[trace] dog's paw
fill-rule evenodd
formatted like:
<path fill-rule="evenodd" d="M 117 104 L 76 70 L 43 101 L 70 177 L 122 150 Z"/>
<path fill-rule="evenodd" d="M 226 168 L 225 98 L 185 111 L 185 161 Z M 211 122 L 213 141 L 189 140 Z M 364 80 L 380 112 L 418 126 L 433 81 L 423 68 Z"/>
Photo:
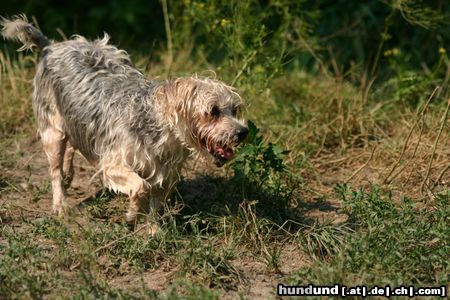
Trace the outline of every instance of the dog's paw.
<path fill-rule="evenodd" d="M 59 217 L 61 218 L 65 218 L 63 217 L 66 216 L 70 215 L 71 210 L 69 206 L 66 204 L 54 204 L 52 208 L 53 213 Z"/>
<path fill-rule="evenodd" d="M 129 226 L 133 226 L 133 229 L 135 225 L 137 220 L 137 213 L 134 211 L 129 211 L 125 214 L 125 218 L 126 222 Z"/>
<path fill-rule="evenodd" d="M 151 223 L 153 224 L 149 224 L 148 235 L 152 237 L 156 236 L 161 230 L 159 225 L 155 223 Z"/>
<path fill-rule="evenodd" d="M 129 230 L 133 232 L 137 235 L 144 238 L 149 237 L 153 237 L 157 235 L 157 234 L 161 232 L 160 226 L 158 224 L 151 222 L 153 223 L 141 224 L 143 223 L 138 224 L 134 223 L 127 223 L 127 226 Z"/>

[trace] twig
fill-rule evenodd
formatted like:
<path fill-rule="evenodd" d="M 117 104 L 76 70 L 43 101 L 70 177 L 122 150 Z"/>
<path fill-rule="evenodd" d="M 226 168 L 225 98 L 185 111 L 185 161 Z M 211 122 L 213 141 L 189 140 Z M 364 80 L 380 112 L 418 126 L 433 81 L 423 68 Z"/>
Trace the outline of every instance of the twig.
<path fill-rule="evenodd" d="M 22 191 L 16 186 L 12 183 L 7 180 L 3 180 L 3 182 L 5 182 L 9 187 L 13 189 L 17 192 L 21 194 L 24 194 L 24 192 Z"/>
<path fill-rule="evenodd" d="M 448 164 L 441 172 L 438 177 L 434 185 L 435 187 L 442 179 L 442 178 L 446 172 L 446 171 L 450 169 L 450 164 Z"/>
<path fill-rule="evenodd" d="M 447 70 L 443 81 L 441 85 L 441 87 L 437 94 L 437 97 L 439 97 L 441 93 L 445 90 L 448 85 L 450 78 L 450 64 L 448 60 L 446 60 L 445 63 L 447 67 Z"/>
<path fill-rule="evenodd" d="M 56 28 L 56 30 L 60 35 L 63 39 L 65 41 L 69 40 L 68 39 L 66 35 L 64 33 L 61 28 L 57 27 L 59 28 Z"/>
<path fill-rule="evenodd" d="M 450 99 L 448 99 L 447 104 L 447 106 L 442 118 L 441 125 L 439 129 L 438 134 L 434 143 L 432 153 L 429 162 L 424 180 L 422 182 L 421 187 L 421 191 L 423 191 L 425 186 L 425 184 L 428 179 L 432 165 L 433 159 L 436 151 L 437 145 L 441 135 L 447 119 L 450 106 Z"/>
<path fill-rule="evenodd" d="M 233 80 L 231 84 L 231 86 L 234 86 L 247 67 L 248 65 L 253 59 L 256 55 L 257 53 L 256 49 L 255 51 L 252 51 L 249 56 L 245 58 L 243 66 L 242 66 Z"/>
<path fill-rule="evenodd" d="M 372 150 L 371 154 L 368 160 L 354 172 L 351 176 L 347 178 L 345 182 L 347 183 L 352 179 L 362 170 L 369 164 L 373 157 L 374 153 L 376 149 L 376 146 L 374 146 Z"/>
<path fill-rule="evenodd" d="M 169 18 L 167 0 L 162 0 L 162 4 L 163 10 L 165 29 L 167 37 L 167 45 L 169 57 L 169 63 L 167 73 L 168 77 L 170 75 L 173 61 L 173 52 L 172 37 Z"/>
<path fill-rule="evenodd" d="M 400 169 L 396 174 L 392 175 L 388 183 L 392 182 L 392 181 L 400 175 L 413 160 L 415 157 L 417 153 L 418 148 L 421 142 L 421 139 L 423 134 L 424 124 L 423 120 L 422 120 L 419 132 L 419 135 L 411 157 Z M 411 177 L 412 171 L 408 176 L 406 180 L 406 182 L 408 182 L 410 177 Z"/>
<path fill-rule="evenodd" d="M 439 88 L 439 86 L 437 86 L 433 91 L 429 98 L 427 100 L 423 107 L 423 108 L 418 114 L 419 118 L 417 118 L 413 126 L 410 130 L 406 138 L 403 146 L 402 151 L 398 159 L 394 164 L 390 171 L 383 181 L 386 185 L 392 181 L 389 178 L 399 165 L 405 153 L 408 146 L 408 143 L 411 137 L 412 133 L 417 126 L 419 121 L 423 119 L 424 115 L 429 104 L 436 92 Z"/>
<path fill-rule="evenodd" d="M 381 52 L 385 43 L 387 39 L 389 28 L 391 24 L 391 19 L 394 17 L 395 13 L 395 9 L 391 7 L 391 11 L 390 13 L 386 18 L 384 23 L 384 27 L 383 31 L 380 36 L 381 36 L 381 40 L 378 46 L 373 65 L 372 66 L 371 71 L 370 73 L 372 77 L 374 76 L 377 68 L 379 59 L 381 55 Z"/>

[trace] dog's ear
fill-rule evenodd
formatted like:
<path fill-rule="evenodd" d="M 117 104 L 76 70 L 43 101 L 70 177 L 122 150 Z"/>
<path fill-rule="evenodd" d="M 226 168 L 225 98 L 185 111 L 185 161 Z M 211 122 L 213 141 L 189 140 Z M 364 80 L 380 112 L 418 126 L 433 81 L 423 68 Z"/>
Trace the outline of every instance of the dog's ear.
<path fill-rule="evenodd" d="M 198 87 L 197 83 L 193 80 L 189 78 L 185 79 L 186 78 L 182 78 L 174 81 L 165 86 L 165 91 L 168 101 L 172 102 L 177 112 L 184 113 L 188 112 L 193 104 L 193 101 L 196 96 Z"/>

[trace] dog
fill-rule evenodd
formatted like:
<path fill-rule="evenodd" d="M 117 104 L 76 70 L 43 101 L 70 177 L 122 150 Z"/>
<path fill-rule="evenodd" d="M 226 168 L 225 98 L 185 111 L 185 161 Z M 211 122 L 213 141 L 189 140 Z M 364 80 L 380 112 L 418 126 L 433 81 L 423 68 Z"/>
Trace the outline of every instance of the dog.
<path fill-rule="evenodd" d="M 196 152 L 205 157 L 211 157 L 219 167 L 233 158 L 234 150 L 247 136 L 248 128 L 239 113 L 243 107 L 243 102 L 235 89 L 216 79 L 195 76 L 168 80 L 148 80 L 132 63 L 128 53 L 109 44 L 109 38 L 107 34 L 101 39 L 90 41 L 77 34 L 67 41 L 57 42 L 50 40 L 28 21 L 24 15 L 17 15 L 11 19 L 1 18 L 2 35 L 6 39 L 16 40 L 24 44 L 18 51 L 40 49 L 40 58 L 36 68 L 32 105 L 43 147 L 49 161 L 53 200 L 53 213 L 64 214 L 66 207 L 66 188 L 70 186 L 74 174 L 73 161 L 74 151 L 78 150 L 102 175 L 103 184 L 111 190 L 128 195 L 130 200 L 126 221 L 133 225 L 139 212 L 153 213 L 158 211 L 171 192 L 180 177 L 180 170 L 190 153 Z"/>

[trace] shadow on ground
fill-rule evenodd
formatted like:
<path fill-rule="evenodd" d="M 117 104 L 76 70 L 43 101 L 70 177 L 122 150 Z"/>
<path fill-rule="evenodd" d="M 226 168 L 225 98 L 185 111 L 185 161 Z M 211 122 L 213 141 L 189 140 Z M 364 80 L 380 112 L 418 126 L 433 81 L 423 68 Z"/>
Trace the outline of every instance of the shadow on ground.
<path fill-rule="evenodd" d="M 200 175 L 196 177 L 181 181 L 171 196 L 168 205 L 169 209 L 177 208 L 176 218 L 180 225 L 188 221 L 189 216 L 196 216 L 207 219 L 211 217 L 217 218 L 238 215 L 243 210 L 250 210 L 259 219 L 266 219 L 272 223 L 294 232 L 304 225 L 311 225 L 318 221 L 318 213 L 321 217 L 336 213 L 338 208 L 331 203 L 320 199 L 313 202 L 299 202 L 293 203 L 290 198 L 291 193 L 286 190 L 260 187 L 248 180 L 237 179 L 232 177 L 225 177 L 205 175 Z M 105 205 L 117 207 L 117 202 L 121 201 L 126 206 L 128 202 L 125 196 L 111 192 L 106 189 L 99 189 L 97 192 L 81 201 L 75 206 L 76 210 L 88 208 L 99 209 L 104 208 L 103 214 L 96 216 L 104 219 L 112 216 L 106 211 Z M 122 219 L 126 207 L 122 207 L 121 215 L 116 215 L 114 219 Z M 177 209 L 181 206 L 181 210 Z"/>
<path fill-rule="evenodd" d="M 218 217 L 238 214 L 240 209 L 245 205 L 250 205 L 256 217 L 267 219 L 279 226 L 283 226 L 287 224 L 287 228 L 296 231 L 301 225 L 311 225 L 317 221 L 317 217 L 310 214 L 311 210 L 318 211 L 323 215 L 336 212 L 338 208 L 331 203 L 324 200 L 319 200 L 312 202 L 295 202 L 291 201 L 292 191 L 287 188 L 278 188 L 260 186 L 248 179 L 229 178 L 213 176 L 206 176 L 202 175 L 185 181 L 181 181 L 173 198 L 177 201 L 181 201 L 184 206 L 180 215 L 190 215 L 199 214 L 205 216 L 213 216 Z"/>

